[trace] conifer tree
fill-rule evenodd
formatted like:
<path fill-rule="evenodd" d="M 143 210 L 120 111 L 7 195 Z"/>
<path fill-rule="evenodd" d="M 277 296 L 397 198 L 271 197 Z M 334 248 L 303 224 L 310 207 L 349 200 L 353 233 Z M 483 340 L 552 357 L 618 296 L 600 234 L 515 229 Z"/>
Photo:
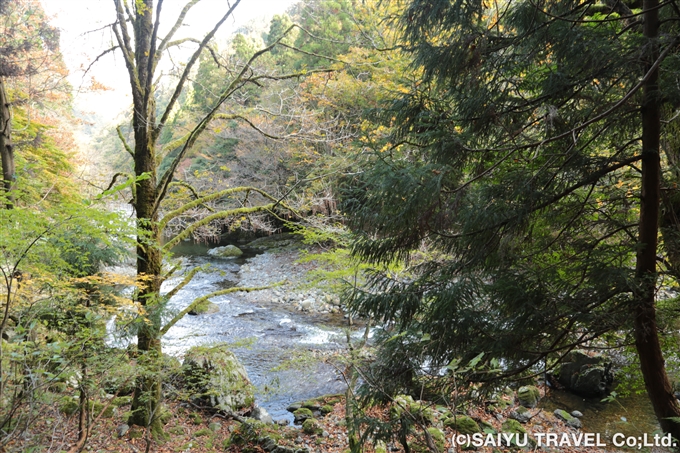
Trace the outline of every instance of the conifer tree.
<path fill-rule="evenodd" d="M 677 122 L 679 66 L 678 61 L 678 11 L 674 4 L 648 0 L 642 2 L 510 1 L 503 2 L 430 0 L 410 0 L 401 21 L 405 46 L 425 73 L 422 82 L 386 114 L 386 122 L 398 124 L 389 144 L 370 158 L 346 206 L 361 234 L 355 245 L 356 254 L 377 263 L 411 259 L 423 245 L 433 253 L 413 269 L 415 278 L 403 281 L 386 274 L 375 274 L 372 291 L 355 300 L 355 310 L 397 323 L 403 336 L 385 346 L 400 344 L 443 365 L 457 357 L 472 358 L 481 353 L 506 360 L 499 377 L 550 370 L 572 349 L 585 345 L 596 346 L 609 332 L 623 332 L 633 337 L 645 385 L 662 428 L 680 439 L 680 425 L 668 418 L 680 416 L 680 410 L 667 375 L 658 332 L 667 319 L 658 319 L 657 290 L 674 268 L 657 255 L 671 251 L 658 245 L 662 180 L 673 181 L 667 162 L 660 159 L 664 130 Z M 678 232 L 677 221 L 666 219 L 665 227 L 670 236 Z"/>

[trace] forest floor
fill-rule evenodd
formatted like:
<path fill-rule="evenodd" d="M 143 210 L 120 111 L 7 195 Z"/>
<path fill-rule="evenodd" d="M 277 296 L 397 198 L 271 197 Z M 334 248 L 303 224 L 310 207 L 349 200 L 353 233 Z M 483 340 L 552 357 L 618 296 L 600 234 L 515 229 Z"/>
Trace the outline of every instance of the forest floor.
<path fill-rule="evenodd" d="M 273 450 L 262 443 L 263 435 L 275 439 L 278 448 L 274 453 L 294 453 L 306 448 L 310 453 L 343 453 L 349 450 L 348 435 L 345 420 L 345 400 L 336 396 L 331 413 L 315 418 L 318 427 L 315 434 L 307 434 L 298 426 L 279 426 L 275 424 L 266 425 L 246 418 L 249 426 L 255 426 L 255 432 L 249 432 L 241 422 L 222 415 L 196 409 L 184 402 L 165 402 L 172 415 L 164 428 L 167 438 L 163 440 L 151 439 L 145 429 L 133 426 L 121 436 L 119 431 L 124 422 L 125 406 L 109 418 L 100 417 L 93 422 L 90 435 L 83 451 L 92 452 L 128 452 L 132 453 L 151 452 L 165 453 L 174 452 L 202 452 L 263 453 Z M 483 446 L 474 450 L 484 453 L 531 451 L 570 453 L 597 453 L 634 450 L 614 448 L 610 440 L 602 438 L 602 443 L 607 443 L 606 447 L 590 447 L 573 445 L 582 432 L 568 427 L 549 412 L 537 408 L 531 410 L 533 417 L 522 427 L 536 439 L 536 433 L 555 433 L 562 446 L 540 446 L 536 448 L 514 448 Z M 61 416 L 58 425 L 49 416 L 36 420 L 21 441 L 7 446 L 6 452 L 57 452 L 68 451 L 77 438 L 78 426 L 77 415 L 65 418 Z M 475 420 L 501 432 L 503 423 L 517 407 L 515 403 L 502 410 L 490 411 L 484 408 L 472 406 L 466 413 Z M 462 446 L 451 443 L 456 433 L 453 429 L 442 425 L 436 417 L 433 426 L 439 426 L 445 435 L 444 448 L 439 453 L 456 453 L 463 450 Z M 370 442 L 365 445 L 365 453 L 387 452 L 404 453 L 404 448 L 396 439 L 383 445 L 382 449 L 374 449 Z M 367 414 L 387 422 L 390 412 L 387 407 L 377 407 L 369 410 Z M 422 437 L 418 440 L 410 435 L 409 442 L 413 441 L 411 452 L 428 452 Z M 644 447 L 638 451 L 649 453 L 669 453 L 671 449 L 651 447 Z M 29 443 L 34 445 L 39 439 L 42 449 L 31 449 L 23 448 Z M 570 439 L 570 445 L 565 444 L 564 438 Z"/>

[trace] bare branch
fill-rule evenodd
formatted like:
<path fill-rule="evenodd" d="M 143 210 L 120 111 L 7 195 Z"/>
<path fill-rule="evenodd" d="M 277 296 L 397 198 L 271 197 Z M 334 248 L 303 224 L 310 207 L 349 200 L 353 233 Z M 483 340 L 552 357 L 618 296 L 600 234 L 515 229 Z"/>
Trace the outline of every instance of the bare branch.
<path fill-rule="evenodd" d="M 195 63 L 198 59 L 202 51 L 213 37 L 217 31 L 232 13 L 241 0 L 235 0 L 234 4 L 229 9 L 225 15 L 221 18 L 213 28 L 203 39 L 196 50 L 188 61 L 171 97 L 159 122 L 155 127 L 154 132 L 154 136 L 158 136 L 167 121 L 174 106 L 183 90 L 183 88 Z M 158 58 L 153 59 L 158 60 Z"/>
<path fill-rule="evenodd" d="M 133 90 L 133 95 L 140 96 L 142 92 L 142 88 L 137 76 L 135 69 L 134 52 L 128 30 L 121 0 L 113 0 L 116 7 L 117 20 L 116 24 L 112 28 L 116 37 L 119 47 L 123 54 Z"/>
<path fill-rule="evenodd" d="M 86 69 L 83 74 L 83 78 L 86 75 L 97 61 L 104 56 L 114 51 L 120 47 L 118 46 L 113 46 L 100 54 L 90 63 Z"/>
<path fill-rule="evenodd" d="M 166 49 L 169 42 L 177 31 L 182 26 L 184 19 L 191 8 L 197 4 L 200 0 L 192 0 L 184 6 L 174 25 L 162 41 L 158 47 L 157 54 L 155 59 L 159 61 L 161 53 Z"/>
<path fill-rule="evenodd" d="M 194 187 L 188 183 L 184 181 L 174 181 L 176 182 L 172 182 L 169 186 L 169 189 L 173 187 L 174 186 L 180 186 L 188 189 L 196 199 L 202 198 L 200 196 Z M 206 209 L 211 212 L 215 212 L 215 210 L 209 206 L 202 204 L 202 206 Z"/>
<path fill-rule="evenodd" d="M 165 195 L 168 186 L 179 164 L 186 154 L 186 153 L 194 144 L 197 139 L 217 113 L 222 104 L 239 88 L 243 86 L 246 82 L 244 76 L 250 69 L 252 64 L 256 59 L 272 50 L 296 25 L 292 25 L 277 40 L 268 46 L 254 53 L 238 74 L 224 91 L 212 109 L 195 127 L 191 132 L 189 138 L 182 149 L 173 161 L 161 178 L 158 185 L 154 211 L 158 209 L 161 201 Z M 158 124 L 159 131 L 163 124 L 164 120 Z M 167 108 L 164 117 L 169 114 Z"/>
<path fill-rule="evenodd" d="M 125 177 L 129 179 L 130 175 L 128 173 L 120 172 L 115 174 L 114 175 L 111 181 L 104 191 L 102 192 L 105 192 L 111 189 L 114 185 L 119 177 Z"/>

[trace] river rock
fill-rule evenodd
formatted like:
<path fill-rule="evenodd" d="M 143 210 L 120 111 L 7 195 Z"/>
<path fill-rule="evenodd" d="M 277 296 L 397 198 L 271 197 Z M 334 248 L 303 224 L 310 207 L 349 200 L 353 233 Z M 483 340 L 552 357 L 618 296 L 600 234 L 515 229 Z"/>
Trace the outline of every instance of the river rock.
<path fill-rule="evenodd" d="M 614 379 L 611 370 L 611 362 L 604 356 L 600 354 L 590 355 L 584 351 L 576 350 L 569 353 L 559 368 L 558 381 L 562 385 L 568 390 L 579 395 L 589 397 L 598 397 L 604 395 Z"/>
<path fill-rule="evenodd" d="M 207 300 L 197 304 L 192 310 L 187 313 L 190 315 L 196 315 L 209 314 L 218 313 L 220 310 L 218 305 Z"/>
<path fill-rule="evenodd" d="M 243 254 L 242 250 L 237 247 L 233 245 L 227 245 L 227 246 L 212 248 L 207 253 L 212 256 L 225 258 L 229 258 L 241 256 Z"/>
<path fill-rule="evenodd" d="M 537 405 L 540 398 L 540 392 L 538 388 L 534 386 L 528 385 L 530 386 L 524 386 L 519 388 L 517 392 L 517 398 L 521 406 L 528 408 L 533 408 Z"/>
<path fill-rule="evenodd" d="M 214 408 L 230 413 L 237 413 L 249 410 L 254 402 L 254 393 L 255 389 L 248 377 L 246 370 L 224 343 L 219 343 L 214 345 L 192 347 L 187 351 L 183 365 L 183 372 L 188 388 L 192 394 L 192 399 L 205 403 Z"/>
<path fill-rule="evenodd" d="M 532 416 L 530 412 L 527 408 L 523 406 L 519 406 L 518 408 L 510 412 L 509 417 L 520 422 L 520 423 L 525 424 L 531 420 Z"/>
<path fill-rule="evenodd" d="M 582 428 L 582 424 L 580 420 L 570 415 L 567 411 L 559 409 L 554 410 L 554 415 L 559 419 L 565 422 L 566 425 L 573 428 L 578 429 Z"/>
<path fill-rule="evenodd" d="M 274 421 L 270 414 L 263 408 L 256 405 L 251 412 L 250 417 L 256 420 L 269 424 L 274 424 Z"/>

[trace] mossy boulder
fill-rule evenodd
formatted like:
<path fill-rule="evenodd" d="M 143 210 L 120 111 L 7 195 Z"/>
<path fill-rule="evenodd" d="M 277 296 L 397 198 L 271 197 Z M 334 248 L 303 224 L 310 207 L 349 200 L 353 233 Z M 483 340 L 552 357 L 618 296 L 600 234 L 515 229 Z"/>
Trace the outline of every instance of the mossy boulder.
<path fill-rule="evenodd" d="M 421 423 L 430 424 L 434 422 L 434 411 L 426 402 L 420 401 L 414 401 L 412 397 L 407 395 L 399 395 L 394 398 L 390 411 L 391 418 L 398 419 L 407 416 L 411 416 Z M 407 411 L 410 415 L 406 415 Z"/>
<path fill-rule="evenodd" d="M 604 395 L 613 381 L 613 374 L 611 370 L 612 365 L 610 360 L 601 354 L 592 354 L 578 349 L 567 354 L 557 373 L 559 382 L 568 390 L 577 394 L 588 397 L 598 397 Z"/>
<path fill-rule="evenodd" d="M 183 367 L 183 374 L 192 399 L 206 403 L 211 407 L 230 413 L 242 413 L 251 409 L 255 401 L 254 397 L 255 389 L 250 380 L 244 367 L 223 342 L 213 345 L 192 347 L 186 352 Z"/>
<path fill-rule="evenodd" d="M 468 416 L 462 415 L 454 415 L 444 420 L 444 426 L 449 427 L 455 430 L 461 434 L 472 434 L 481 432 L 479 425 L 472 418 Z"/>
<path fill-rule="evenodd" d="M 294 423 L 298 423 L 296 424 L 302 423 L 308 419 L 314 418 L 313 417 L 313 413 L 309 408 L 301 407 L 293 412 L 294 418 Z"/>
<path fill-rule="evenodd" d="M 517 421 L 513 419 L 507 419 L 502 425 L 502 432 L 508 433 L 519 434 L 523 434 L 527 433 L 524 427 Z"/>
<path fill-rule="evenodd" d="M 240 256 L 243 254 L 242 250 L 237 247 L 233 245 L 228 245 L 226 246 L 213 248 L 207 251 L 208 255 L 216 257 L 227 258 L 232 258 Z"/>
<path fill-rule="evenodd" d="M 506 433 L 522 435 L 526 435 L 527 441 L 527 445 L 524 445 L 523 438 L 519 445 L 516 441 L 517 437 L 516 435 L 511 443 L 516 447 L 521 446 L 524 448 L 534 450 L 537 444 L 534 438 L 529 435 L 524 427 L 516 420 L 512 419 L 507 419 L 502 425 L 502 432 Z"/>
<path fill-rule="evenodd" d="M 308 418 L 303 422 L 302 427 L 303 432 L 310 435 L 317 434 L 315 435 L 321 434 L 323 430 L 320 427 L 318 423 L 315 419 L 311 418 Z"/>
<path fill-rule="evenodd" d="M 566 411 L 561 409 L 556 409 L 553 414 L 559 419 L 565 422 L 566 425 L 572 428 L 579 429 L 582 427 L 582 423 L 578 418 L 574 417 Z"/>
<path fill-rule="evenodd" d="M 187 313 L 190 315 L 198 315 L 218 313 L 220 310 L 218 305 L 212 302 L 205 300 L 195 305 L 192 310 Z"/>
<path fill-rule="evenodd" d="M 527 408 L 523 406 L 519 406 L 518 408 L 509 413 L 509 417 L 520 422 L 524 424 L 529 422 L 533 416 Z"/>
<path fill-rule="evenodd" d="M 530 385 L 519 388 L 517 392 L 517 398 L 520 405 L 526 408 L 535 408 L 540 400 L 540 391 L 537 387 Z"/>

